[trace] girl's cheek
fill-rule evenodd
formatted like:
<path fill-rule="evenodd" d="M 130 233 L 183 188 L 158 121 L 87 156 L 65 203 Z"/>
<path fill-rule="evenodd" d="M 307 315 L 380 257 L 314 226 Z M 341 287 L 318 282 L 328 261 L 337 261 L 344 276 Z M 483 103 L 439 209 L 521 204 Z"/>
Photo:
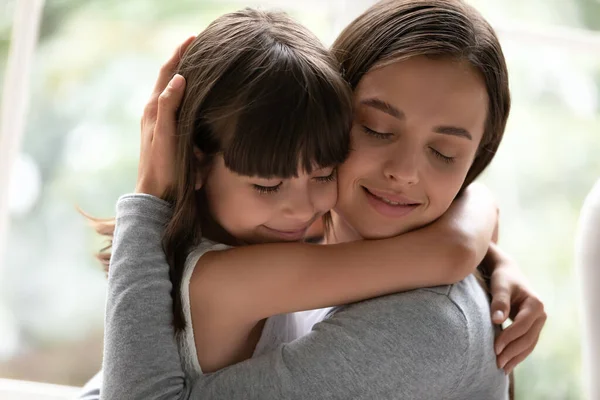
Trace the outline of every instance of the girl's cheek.
<path fill-rule="evenodd" d="M 329 184 L 328 184 L 325 192 L 319 205 L 318 210 L 319 212 L 324 213 L 334 208 L 338 198 L 338 191 L 337 187 L 339 180 L 339 179 Z"/>

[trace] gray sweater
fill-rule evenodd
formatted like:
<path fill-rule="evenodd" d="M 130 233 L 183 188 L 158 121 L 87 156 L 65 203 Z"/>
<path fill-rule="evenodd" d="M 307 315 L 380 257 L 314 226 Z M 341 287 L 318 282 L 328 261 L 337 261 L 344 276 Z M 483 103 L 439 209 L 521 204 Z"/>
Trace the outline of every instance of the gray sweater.
<path fill-rule="evenodd" d="M 428 399 L 507 399 L 508 379 L 496 365 L 493 344 L 495 331 L 491 321 L 487 297 L 472 276 L 455 285 L 416 290 L 378 298 L 341 307 L 329 318 L 317 324 L 307 336 L 280 346 L 277 350 L 193 380 L 184 375 L 171 323 L 172 314 L 168 268 L 160 241 L 162 231 L 171 211 L 167 203 L 147 195 L 129 195 L 121 198 L 117 205 L 117 221 L 109 279 L 105 329 L 104 376 L 101 393 L 103 399 L 258 399 L 262 400 L 297 399 Z"/>

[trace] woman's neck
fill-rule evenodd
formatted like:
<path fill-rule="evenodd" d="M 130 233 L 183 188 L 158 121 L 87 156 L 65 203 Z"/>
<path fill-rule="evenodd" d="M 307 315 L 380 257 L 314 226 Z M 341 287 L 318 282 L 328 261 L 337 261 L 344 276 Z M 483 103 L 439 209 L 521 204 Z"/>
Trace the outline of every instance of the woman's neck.
<path fill-rule="evenodd" d="M 332 221 L 332 225 L 330 230 L 326 233 L 325 244 L 332 244 L 356 241 L 359 240 L 364 240 L 355 229 L 339 214 L 333 210 L 331 211 Z"/>

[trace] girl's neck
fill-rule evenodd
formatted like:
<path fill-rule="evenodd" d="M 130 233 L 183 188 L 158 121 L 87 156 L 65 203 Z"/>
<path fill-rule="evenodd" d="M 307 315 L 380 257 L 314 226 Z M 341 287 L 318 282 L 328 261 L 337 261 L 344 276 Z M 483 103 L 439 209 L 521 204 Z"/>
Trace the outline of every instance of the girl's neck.
<path fill-rule="evenodd" d="M 330 230 L 326 233 L 325 244 L 332 244 L 356 241 L 363 239 L 355 229 L 339 214 L 333 210 L 331 211 L 332 221 L 332 226 Z"/>

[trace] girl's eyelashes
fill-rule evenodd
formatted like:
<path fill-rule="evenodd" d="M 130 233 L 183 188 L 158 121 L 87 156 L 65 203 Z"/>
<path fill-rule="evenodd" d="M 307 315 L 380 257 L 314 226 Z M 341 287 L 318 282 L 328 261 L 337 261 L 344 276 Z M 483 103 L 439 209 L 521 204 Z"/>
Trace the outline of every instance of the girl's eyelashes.
<path fill-rule="evenodd" d="M 447 164 L 450 164 L 454 162 L 455 161 L 455 157 L 453 157 L 447 156 L 434 149 L 433 147 L 429 147 L 429 148 L 435 157 L 439 159 L 443 162 Z"/>
<path fill-rule="evenodd" d="M 265 186 L 256 184 L 252 184 L 253 189 L 257 191 L 258 193 L 263 194 L 273 194 L 279 192 L 283 183 L 282 181 L 278 184 L 273 186 Z M 336 180 L 336 170 L 334 169 L 329 175 L 325 176 L 314 177 L 313 179 L 318 182 L 322 183 L 331 182 Z"/>
<path fill-rule="evenodd" d="M 252 185 L 255 190 L 261 194 L 272 194 L 277 193 L 280 189 L 280 188 L 282 184 L 280 181 L 280 183 L 274 186 L 263 186 L 255 184 Z"/>
<path fill-rule="evenodd" d="M 336 171 L 335 169 L 327 176 L 315 177 L 314 179 L 318 182 L 324 183 L 329 182 L 335 181 L 336 179 Z"/>
<path fill-rule="evenodd" d="M 394 135 L 391 133 L 384 133 L 375 131 L 371 129 L 364 125 L 362 125 L 362 127 L 365 133 L 376 138 L 381 139 L 387 139 Z"/>

